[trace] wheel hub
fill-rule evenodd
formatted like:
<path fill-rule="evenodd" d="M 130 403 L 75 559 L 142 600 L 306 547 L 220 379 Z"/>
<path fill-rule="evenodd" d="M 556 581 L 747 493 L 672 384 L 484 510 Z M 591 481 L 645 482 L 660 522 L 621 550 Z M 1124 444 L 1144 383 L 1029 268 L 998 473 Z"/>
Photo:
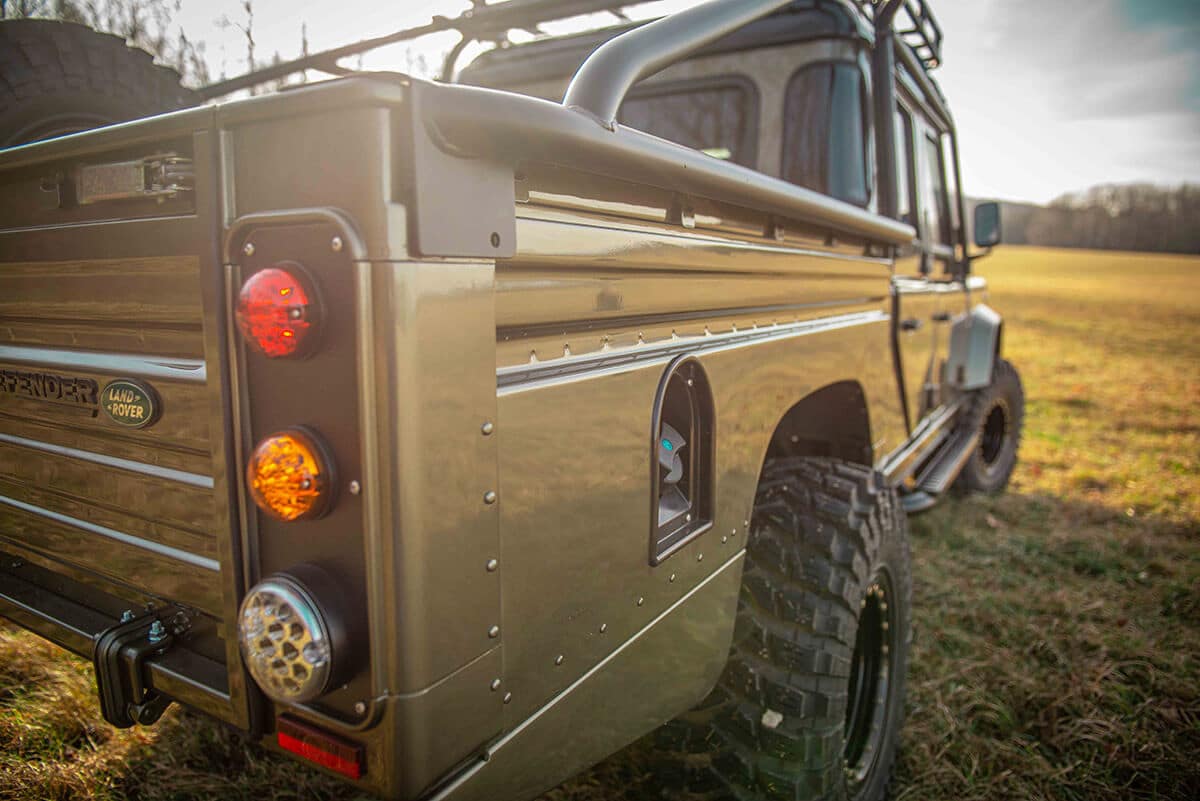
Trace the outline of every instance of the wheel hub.
<path fill-rule="evenodd" d="M 862 601 L 849 681 L 845 726 L 844 767 L 848 783 L 853 787 L 864 783 L 872 771 L 881 752 L 887 720 L 892 658 L 895 637 L 894 610 L 889 608 L 889 582 L 886 576 L 879 576 L 869 587 Z"/>
<path fill-rule="evenodd" d="M 1010 416 L 1007 403 L 999 398 L 984 418 L 981 431 L 980 452 L 984 462 L 989 468 L 995 464 L 1003 451 L 1010 429 Z"/>

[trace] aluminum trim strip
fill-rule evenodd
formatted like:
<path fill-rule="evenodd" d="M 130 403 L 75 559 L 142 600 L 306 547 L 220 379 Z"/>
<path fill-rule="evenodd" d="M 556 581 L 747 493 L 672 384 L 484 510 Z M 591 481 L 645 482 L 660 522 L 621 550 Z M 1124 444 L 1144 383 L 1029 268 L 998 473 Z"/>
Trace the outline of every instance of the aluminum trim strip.
<path fill-rule="evenodd" d="M 0 503 L 40 517 L 77 528 L 178 561 L 213 572 L 220 572 L 220 566 L 218 561 L 128 534 L 6 497 L 0 495 Z"/>
<path fill-rule="evenodd" d="M 201 360 L 180 358 L 158 359 L 139 355 L 68 350 L 5 345 L 0 347 L 0 362 L 96 372 L 125 376 L 156 379 L 164 379 L 189 383 L 204 384 L 207 378 L 205 361 Z"/>
<path fill-rule="evenodd" d="M 497 370 L 497 386 L 500 394 L 529 388 L 549 381 L 564 380 L 585 374 L 632 369 L 641 364 L 696 352 L 742 346 L 749 343 L 790 338 L 846 327 L 882 322 L 891 318 L 884 311 L 870 311 L 761 327 L 748 330 L 709 335 L 687 340 L 668 340 L 661 343 L 635 346 L 621 351 L 566 358 L 536 364 L 502 367 Z"/>
<path fill-rule="evenodd" d="M 695 229 L 685 232 L 664 227 L 662 222 L 643 219 L 622 219 L 618 221 L 598 218 L 595 214 L 607 212 L 594 201 L 587 201 L 587 207 L 569 205 L 569 200 L 533 191 L 531 195 L 539 204 L 519 208 L 516 218 L 518 225 L 533 228 L 544 226 L 551 229 L 543 236 L 552 237 L 574 233 L 580 229 L 599 230 L 615 238 L 622 237 L 622 241 L 613 243 L 605 256 L 614 259 L 614 264 L 622 264 L 628 257 L 628 237 L 632 234 L 647 235 L 652 239 L 649 244 L 655 248 L 667 247 L 682 250 L 701 248 L 720 248 L 732 258 L 748 255 L 778 256 L 790 259 L 799 257 L 878 266 L 891 272 L 893 261 L 888 258 L 831 250 L 822 250 L 803 245 L 785 245 L 739 239 L 719 229 Z M 518 250 L 511 263 L 522 264 L 564 266 L 581 257 L 573 252 L 563 252 L 561 245 L 554 251 L 532 252 L 518 241 Z M 729 269 L 727 265 L 722 265 L 713 270 L 706 270 L 704 265 L 692 265 L 696 272 L 723 272 Z M 630 261 L 631 265 L 645 267 L 646 262 Z M 774 270 L 779 275 L 785 270 Z"/>
<path fill-rule="evenodd" d="M 214 481 L 212 477 L 179 470 L 67 447 L 7 434 L 0 433 L 0 442 L 53 454 L 137 473 L 209 490 L 214 489 Z"/>

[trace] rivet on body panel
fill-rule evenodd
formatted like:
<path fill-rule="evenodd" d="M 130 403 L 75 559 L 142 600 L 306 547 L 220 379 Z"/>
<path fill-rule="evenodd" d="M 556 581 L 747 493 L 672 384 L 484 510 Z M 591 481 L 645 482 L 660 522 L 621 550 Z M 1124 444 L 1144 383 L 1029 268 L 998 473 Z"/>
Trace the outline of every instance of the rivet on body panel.
<path fill-rule="evenodd" d="M 488 490 L 483 497 L 485 504 L 494 504 L 497 500 L 497 495 L 495 491 Z"/>
<path fill-rule="evenodd" d="M 602 635 L 606 632 L 608 627 L 606 623 L 600 625 L 599 631 Z"/>
<path fill-rule="evenodd" d="M 500 627 L 497 625 L 493 625 L 488 631 L 489 638 L 497 638 L 500 633 Z"/>
<path fill-rule="evenodd" d="M 504 696 L 503 701 L 504 705 L 510 703 L 512 699 L 512 695 L 511 692 L 507 692 Z"/>
<path fill-rule="evenodd" d="M 676 574 L 672 573 L 669 578 L 669 582 L 673 583 L 676 579 Z"/>
<path fill-rule="evenodd" d="M 331 240 L 330 244 L 332 252 L 341 252 L 344 246 L 343 240 L 338 236 L 334 236 Z"/>
<path fill-rule="evenodd" d="M 359 495 L 361 492 L 361 486 L 360 482 L 356 480 L 352 480 L 348 485 L 348 489 L 351 495 Z"/>
<path fill-rule="evenodd" d="M 561 666 L 565 660 L 564 656 L 560 654 L 555 658 L 554 662 L 556 666 Z"/>
<path fill-rule="evenodd" d="M 498 678 L 494 678 L 490 684 L 490 688 L 493 692 L 499 690 L 501 686 L 501 680 Z"/>
<path fill-rule="evenodd" d="M 364 701 L 359 701 L 354 704 L 354 713 L 361 716 L 366 713 L 367 709 L 367 705 Z"/>
<path fill-rule="evenodd" d="M 487 436 L 492 434 L 494 430 L 494 424 L 490 421 L 485 421 L 481 427 L 481 431 L 484 436 Z"/>
<path fill-rule="evenodd" d="M 489 572 L 495 572 L 498 567 L 498 560 L 494 558 L 487 561 L 486 566 L 486 570 Z"/>
<path fill-rule="evenodd" d="M 245 256 L 252 256 L 255 252 L 255 246 L 250 242 L 246 242 L 243 246 L 242 251 Z"/>
<path fill-rule="evenodd" d="M 644 602 L 644 597 L 639 597 L 636 602 L 637 607 L 638 606 L 643 606 Z"/>
<path fill-rule="evenodd" d="M 696 558 L 697 562 L 701 562 L 703 559 L 703 553 L 699 553 Z"/>

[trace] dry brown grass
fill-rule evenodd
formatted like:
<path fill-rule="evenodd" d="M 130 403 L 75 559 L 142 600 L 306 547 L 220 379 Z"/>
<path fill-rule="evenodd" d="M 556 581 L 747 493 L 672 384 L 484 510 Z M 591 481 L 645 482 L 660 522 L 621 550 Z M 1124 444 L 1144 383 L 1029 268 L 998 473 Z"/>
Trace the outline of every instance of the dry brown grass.
<path fill-rule="evenodd" d="M 1007 316 L 1005 352 L 1021 368 L 1029 401 L 1023 458 L 1009 494 L 995 498 L 954 499 L 914 521 L 917 629 L 899 786 L 900 799 L 1200 799 L 1200 421 L 1200 259 L 1007 248 L 982 265 L 993 286 L 991 302 Z M 239 741 L 236 735 L 200 717 L 172 710 L 154 729 L 117 732 L 100 722 L 90 670 L 84 663 L 24 633 L 0 627 L 0 799 L 244 799 L 354 798 L 353 790 Z M 632 747 L 544 797 L 548 801 L 649 798 L 657 794 L 642 746 Z"/>

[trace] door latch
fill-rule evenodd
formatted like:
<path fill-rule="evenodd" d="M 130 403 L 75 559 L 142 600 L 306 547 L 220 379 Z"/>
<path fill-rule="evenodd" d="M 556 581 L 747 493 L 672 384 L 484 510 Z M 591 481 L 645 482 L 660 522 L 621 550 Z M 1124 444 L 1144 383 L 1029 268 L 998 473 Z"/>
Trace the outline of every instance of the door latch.
<path fill-rule="evenodd" d="M 194 173 L 192 159 L 171 153 L 164 153 L 133 160 L 79 166 L 76 172 L 76 200 L 82 205 L 111 201 L 154 198 L 161 202 L 194 189 Z"/>

